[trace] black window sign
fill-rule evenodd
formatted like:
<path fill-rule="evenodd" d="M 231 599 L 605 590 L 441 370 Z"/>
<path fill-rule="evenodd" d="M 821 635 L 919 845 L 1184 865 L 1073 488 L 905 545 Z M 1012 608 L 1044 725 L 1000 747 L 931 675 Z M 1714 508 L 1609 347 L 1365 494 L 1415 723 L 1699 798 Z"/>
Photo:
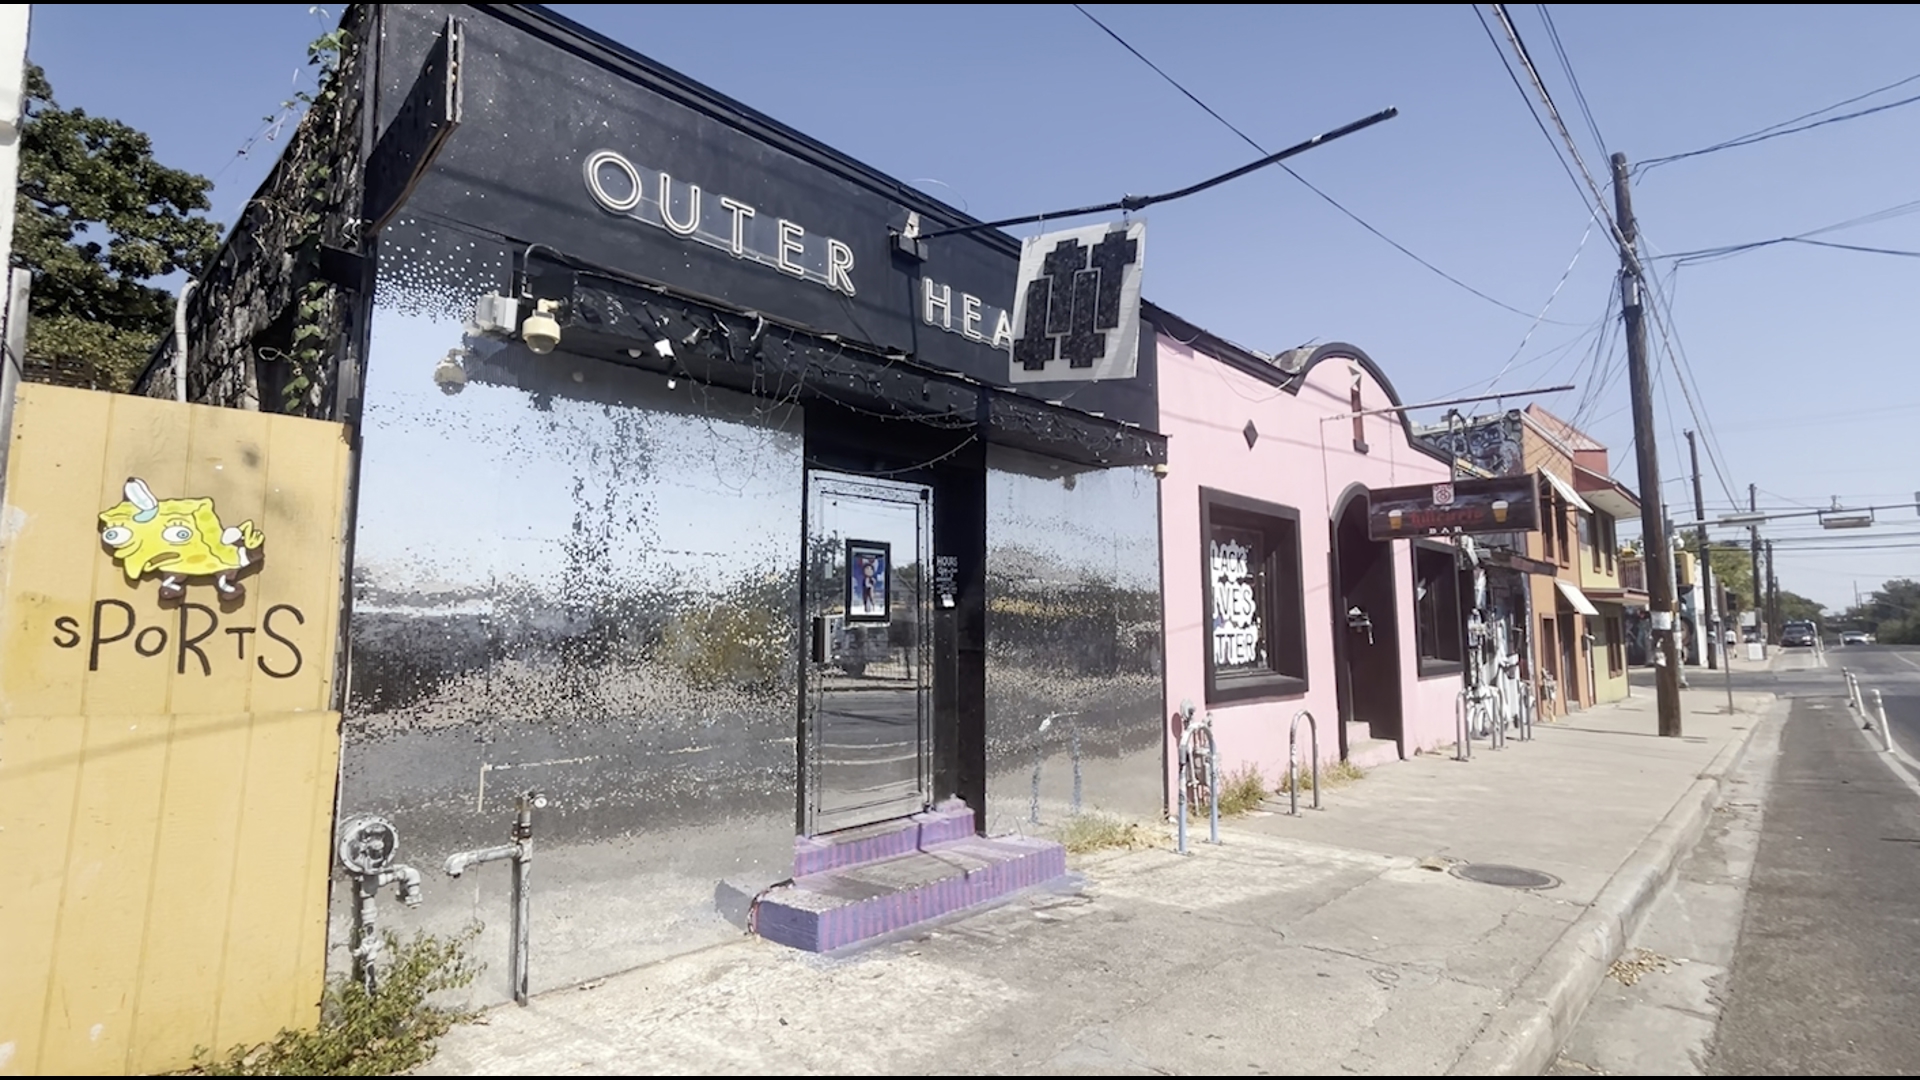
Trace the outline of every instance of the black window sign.
<path fill-rule="evenodd" d="M 1369 501 L 1369 535 L 1374 540 L 1440 535 L 1528 532 L 1538 529 L 1537 477 L 1530 473 L 1524 476 L 1461 480 L 1372 490 Z"/>
<path fill-rule="evenodd" d="M 958 557 L 951 555 L 937 555 L 935 559 L 935 589 L 937 604 L 944 609 L 955 607 L 958 588 Z"/>

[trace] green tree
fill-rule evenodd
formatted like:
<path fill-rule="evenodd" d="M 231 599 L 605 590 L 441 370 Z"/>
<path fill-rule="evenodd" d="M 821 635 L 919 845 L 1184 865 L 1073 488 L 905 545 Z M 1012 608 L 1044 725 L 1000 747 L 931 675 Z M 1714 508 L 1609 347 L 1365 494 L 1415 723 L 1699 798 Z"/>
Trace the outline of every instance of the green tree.
<path fill-rule="evenodd" d="M 1909 579 L 1888 580 L 1864 602 L 1847 610 L 1849 628 L 1863 629 L 1874 634 L 1879 642 L 1890 644 L 1920 644 L 1920 581 Z"/>
<path fill-rule="evenodd" d="M 1746 549 L 1715 545 L 1711 548 L 1710 561 L 1715 580 L 1725 587 L 1730 603 L 1736 611 L 1750 610 L 1753 605 L 1752 589 L 1753 583 L 1750 554 Z"/>
<path fill-rule="evenodd" d="M 150 137 L 122 122 L 59 106 L 41 67 L 27 66 L 12 263 L 33 274 L 27 358 L 62 373 L 62 380 L 118 391 L 126 391 L 172 323 L 173 295 L 148 283 L 177 271 L 197 271 L 216 249 L 219 227 L 199 214 L 209 208 L 210 179 L 156 162 Z"/>
<path fill-rule="evenodd" d="M 1778 611 L 1781 624 L 1794 620 L 1806 620 L 1817 621 L 1822 620 L 1825 610 L 1824 606 L 1813 600 L 1782 589 L 1778 594 Z"/>

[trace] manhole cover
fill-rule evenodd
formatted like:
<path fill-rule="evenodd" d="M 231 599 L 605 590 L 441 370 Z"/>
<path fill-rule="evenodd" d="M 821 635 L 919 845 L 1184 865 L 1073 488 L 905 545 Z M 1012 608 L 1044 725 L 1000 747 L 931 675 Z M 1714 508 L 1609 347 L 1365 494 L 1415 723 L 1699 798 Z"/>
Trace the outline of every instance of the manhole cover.
<path fill-rule="evenodd" d="M 1555 887 L 1562 883 L 1558 878 L 1540 871 L 1514 866 L 1495 864 L 1462 864 L 1452 868 L 1451 873 L 1458 877 L 1475 882 L 1509 888 L 1527 890 L 1541 890 Z"/>

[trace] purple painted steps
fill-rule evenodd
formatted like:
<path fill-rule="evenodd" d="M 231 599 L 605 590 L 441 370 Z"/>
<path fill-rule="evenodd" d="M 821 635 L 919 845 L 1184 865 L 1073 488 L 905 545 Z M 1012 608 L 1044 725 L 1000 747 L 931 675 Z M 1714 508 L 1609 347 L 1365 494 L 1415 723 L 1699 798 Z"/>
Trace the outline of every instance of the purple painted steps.
<path fill-rule="evenodd" d="M 975 835 L 973 810 L 952 800 L 915 817 L 820 838 L 797 838 L 794 881 L 770 890 L 759 899 L 753 921 L 755 932 L 770 941 L 811 952 L 838 950 L 1002 898 L 1066 875 L 1064 848 L 1050 841 L 1018 836 L 988 838 Z"/>

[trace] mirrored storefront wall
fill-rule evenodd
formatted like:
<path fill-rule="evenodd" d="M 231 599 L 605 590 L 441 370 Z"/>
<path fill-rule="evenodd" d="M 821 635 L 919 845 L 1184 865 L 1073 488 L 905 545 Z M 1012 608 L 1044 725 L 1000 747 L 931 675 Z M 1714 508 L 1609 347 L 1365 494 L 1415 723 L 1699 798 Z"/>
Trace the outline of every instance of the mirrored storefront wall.
<path fill-rule="evenodd" d="M 478 919 L 486 928 L 473 951 L 493 968 L 474 988 L 478 1002 L 506 996 L 509 864 L 480 865 L 456 881 L 439 873 L 449 853 L 508 843 L 516 793 L 537 788 L 548 800 L 536 823 L 532 990 L 564 986 L 739 934 L 716 910 L 716 885 L 731 881 L 748 894 L 790 872 L 794 831 L 797 620 L 802 531 L 803 420 L 799 410 L 558 351 L 537 357 L 521 345 L 468 336 L 463 327 L 478 295 L 508 287 L 511 251 L 448 224 L 391 224 L 383 239 L 369 365 L 353 579 L 352 659 L 339 813 L 386 815 L 399 830 L 398 859 L 426 875 L 425 904 L 415 912 L 383 901 L 383 922 L 448 933 Z M 334 967 L 343 967 L 350 889 L 334 889 Z"/>
<path fill-rule="evenodd" d="M 1103 813 L 1148 822 L 1160 819 L 1166 802 L 1162 740 L 1162 632 L 1157 481 L 1145 467 L 1081 471 L 1035 456 L 995 447 L 987 457 L 987 615 L 986 714 L 989 833 L 1056 830 L 1074 813 Z"/>

